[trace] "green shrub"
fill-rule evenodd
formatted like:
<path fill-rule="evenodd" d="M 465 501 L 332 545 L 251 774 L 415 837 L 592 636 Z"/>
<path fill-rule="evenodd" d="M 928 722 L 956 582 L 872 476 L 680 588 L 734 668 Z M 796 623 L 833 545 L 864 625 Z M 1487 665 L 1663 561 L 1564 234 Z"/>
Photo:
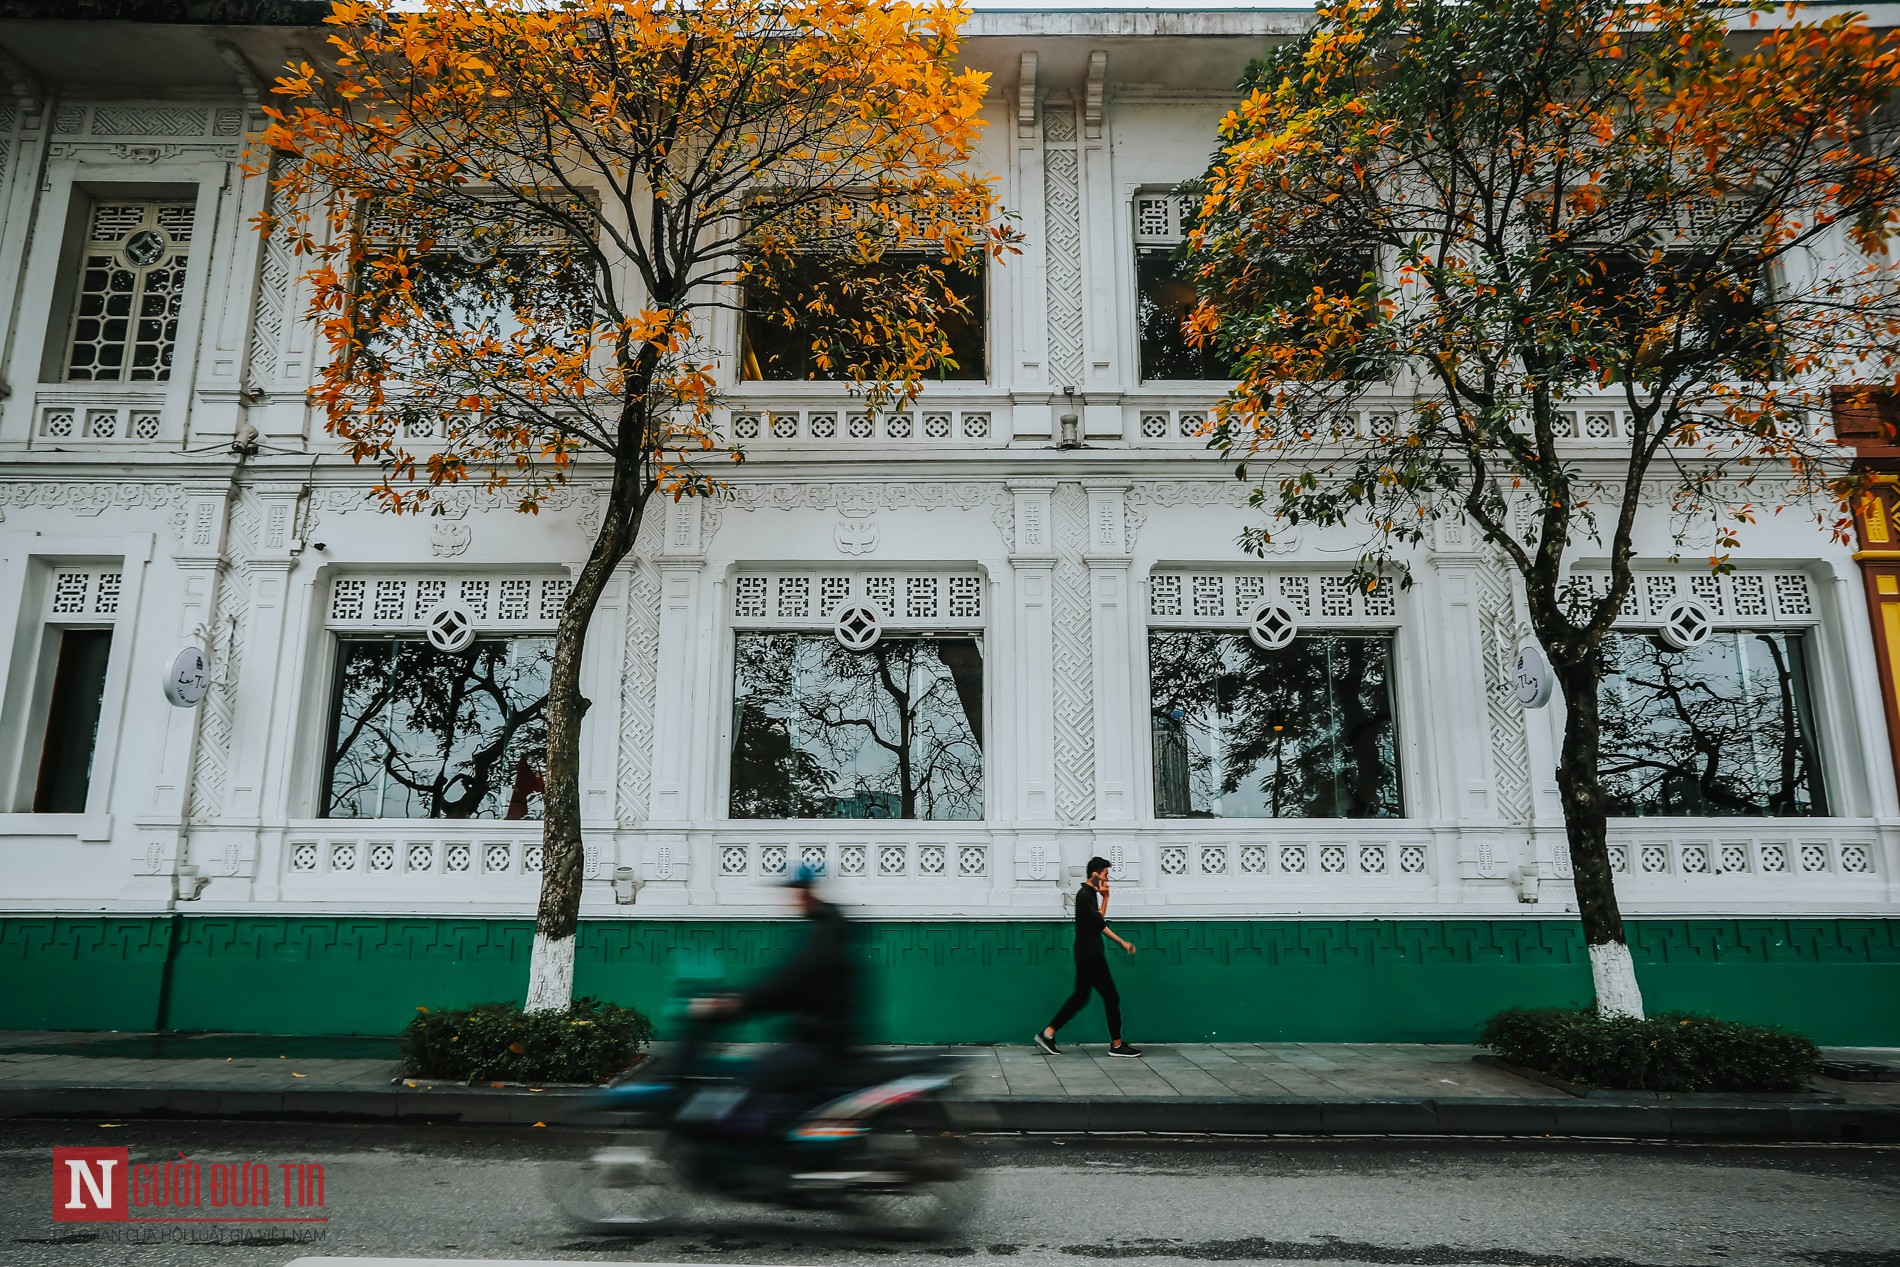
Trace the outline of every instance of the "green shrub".
<path fill-rule="evenodd" d="M 1599 1017 L 1593 1010 L 1509 1009 L 1489 1019 L 1480 1042 L 1501 1059 L 1586 1087 L 1619 1090 L 1749 1092 L 1803 1090 L 1819 1066 L 1820 1052 L 1808 1038 L 1770 1027 L 1741 1024 L 1698 1015 L 1664 1014 L 1643 1019 Z"/>
<path fill-rule="evenodd" d="M 513 1002 L 480 1004 L 468 1009 L 436 1011 L 420 1008 L 401 1036 L 401 1067 L 410 1076 L 466 1081 L 563 1082 L 599 1083 L 631 1066 L 652 1037 L 651 1021 L 637 1010 L 582 997 L 567 1010 L 529 1013 Z"/>

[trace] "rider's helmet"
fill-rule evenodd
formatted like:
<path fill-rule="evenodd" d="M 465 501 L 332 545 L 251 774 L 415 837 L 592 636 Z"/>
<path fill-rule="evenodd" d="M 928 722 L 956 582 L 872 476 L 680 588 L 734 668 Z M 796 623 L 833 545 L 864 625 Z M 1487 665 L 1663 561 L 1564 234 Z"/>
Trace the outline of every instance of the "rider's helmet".
<path fill-rule="evenodd" d="M 789 871 L 785 884 L 787 888 L 808 889 L 815 888 L 822 874 L 820 867 L 810 862 L 801 861 Z"/>

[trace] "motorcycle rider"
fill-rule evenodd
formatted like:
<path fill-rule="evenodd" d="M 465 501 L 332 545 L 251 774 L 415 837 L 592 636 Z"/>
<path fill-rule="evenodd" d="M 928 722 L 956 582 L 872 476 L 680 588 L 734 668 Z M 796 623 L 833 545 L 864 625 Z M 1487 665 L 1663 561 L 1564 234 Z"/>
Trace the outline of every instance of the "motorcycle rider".
<path fill-rule="evenodd" d="M 789 958 L 739 996 L 695 1000 L 691 1014 L 712 1023 L 731 1023 L 755 1017 L 777 1015 L 789 1018 L 789 1037 L 754 1063 L 746 1079 L 749 1094 L 728 1119 L 750 1129 L 760 1129 L 789 1104 L 825 1086 L 827 1080 L 851 1062 L 858 1038 L 861 985 L 853 927 L 841 910 L 817 895 L 818 870 L 801 863 L 786 882 L 807 928 L 806 937 Z"/>

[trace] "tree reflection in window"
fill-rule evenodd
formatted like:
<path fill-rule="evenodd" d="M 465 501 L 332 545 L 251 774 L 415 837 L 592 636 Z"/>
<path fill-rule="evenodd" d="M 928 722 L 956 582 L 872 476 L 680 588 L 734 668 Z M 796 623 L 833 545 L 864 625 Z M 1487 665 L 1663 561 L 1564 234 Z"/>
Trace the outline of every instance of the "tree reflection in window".
<path fill-rule="evenodd" d="M 1821 816 L 1829 812 L 1818 758 L 1802 636 L 1795 633 L 1727 631 L 1688 651 L 1674 651 L 1653 635 L 1615 635 L 1605 643 L 1607 673 L 1601 688 L 1601 775 L 1611 814 L 1649 816 Z"/>
<path fill-rule="evenodd" d="M 980 819 L 983 811 L 983 670 L 981 642 L 976 636 L 885 637 L 864 653 L 847 650 L 828 634 L 740 633 L 737 637 L 730 815 L 735 818 L 839 818 Z"/>
<path fill-rule="evenodd" d="M 459 653 L 445 653 L 418 639 L 341 640 L 339 676 L 329 746 L 324 815 L 339 818 L 539 818 L 546 753 L 545 707 L 552 653 L 551 638 L 480 639 Z"/>
<path fill-rule="evenodd" d="M 1149 637 L 1156 808 L 1159 817 L 1388 817 L 1403 813 L 1392 696 L 1392 647 L 1389 637 L 1307 635 L 1276 651 L 1262 650 L 1241 634 L 1155 631 Z"/>

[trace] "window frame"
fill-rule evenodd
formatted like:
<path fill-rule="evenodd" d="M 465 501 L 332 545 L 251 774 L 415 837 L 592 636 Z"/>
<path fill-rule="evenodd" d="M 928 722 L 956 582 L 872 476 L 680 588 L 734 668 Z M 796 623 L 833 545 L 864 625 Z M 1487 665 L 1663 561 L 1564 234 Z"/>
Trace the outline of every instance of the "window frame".
<path fill-rule="evenodd" d="M 1828 569 L 1808 563 L 1745 560 L 1731 573 L 1718 576 L 1704 568 L 1636 567 L 1630 593 L 1610 632 L 1617 634 L 1657 634 L 1663 600 L 1697 596 L 1710 608 L 1714 631 L 1800 633 L 1815 730 L 1811 739 L 1830 812 L 1824 817 L 1769 818 L 1611 815 L 1613 831 L 1654 830 L 1657 823 L 1733 825 L 1737 823 L 1820 824 L 1864 816 L 1879 799 L 1872 786 L 1884 764 L 1869 765 L 1861 722 L 1885 728 L 1876 692 L 1871 719 L 1854 688 L 1855 673 L 1844 666 L 1842 636 L 1835 626 L 1843 615 L 1833 597 L 1838 587 Z M 1742 615 L 1737 609 L 1737 587 L 1753 584 L 1744 578 L 1760 578 L 1769 605 L 1765 615 Z M 1608 585 L 1602 566 L 1583 565 L 1571 574 L 1597 593 Z M 1783 602 L 1781 585 L 1798 586 L 1803 597 L 1793 605 Z M 1669 586 L 1651 579 L 1670 578 Z"/>
<path fill-rule="evenodd" d="M 745 412 L 738 402 L 791 394 L 827 398 L 847 393 L 853 381 L 847 378 L 747 379 L 744 365 L 749 349 L 747 329 L 746 285 L 737 278 L 729 284 L 732 361 L 730 389 L 734 395 L 735 412 Z M 1000 278 L 988 256 L 982 256 L 974 269 L 974 283 L 981 302 L 979 344 L 983 361 L 982 374 L 973 377 L 925 378 L 924 387 L 932 396 L 944 393 L 980 394 L 994 391 L 1005 368 L 997 363 Z M 907 250 L 900 246 L 888 249 L 887 255 L 929 255 L 927 251 Z"/>
<path fill-rule="evenodd" d="M 1224 824 L 1224 830 L 1265 830 L 1285 824 L 1415 823 L 1428 812 L 1435 774 L 1417 741 L 1418 721 L 1430 704 L 1415 697 L 1431 671 L 1419 662 L 1410 632 L 1411 623 L 1397 576 L 1381 576 L 1378 597 L 1351 592 L 1348 613 L 1326 613 L 1322 578 L 1345 578 L 1347 574 L 1319 563 L 1262 567 L 1164 562 L 1155 565 L 1142 580 L 1137 689 L 1140 693 L 1136 749 L 1141 755 L 1139 811 L 1143 822 L 1159 831 L 1199 822 Z M 1288 601 L 1283 579 L 1307 587 L 1310 614 L 1299 614 L 1296 636 L 1384 637 L 1390 649 L 1389 685 L 1394 754 L 1397 764 L 1399 813 L 1381 819 L 1240 817 L 1202 819 L 1160 816 L 1152 710 L 1154 669 L 1150 635 L 1160 631 L 1247 636 L 1247 616 L 1255 604 L 1246 594 L 1258 583 L 1262 598 Z M 1220 614 L 1195 614 L 1190 578 L 1220 578 L 1223 584 Z M 1157 579 L 1180 578 L 1179 612 L 1158 611 Z"/>
<path fill-rule="evenodd" d="M 342 644 L 345 639 L 408 638 L 427 640 L 422 618 L 440 601 L 460 600 L 464 584 L 488 586 L 487 607 L 471 604 L 475 640 L 554 636 L 558 612 L 544 616 L 543 604 L 550 592 L 564 599 L 573 582 L 569 570 L 545 566 L 441 568 L 346 565 L 328 568 L 312 586 L 310 650 L 301 698 L 308 720 L 297 726 L 298 775 L 289 791 L 295 820 L 328 829 L 355 824 L 366 831 L 378 824 L 490 824 L 498 829 L 541 820 L 414 818 L 389 819 L 324 817 L 330 780 L 328 759 L 342 677 Z M 503 617 L 501 583 L 527 584 L 525 614 L 516 620 Z M 378 584 L 401 586 L 400 613 L 380 620 L 375 608 Z M 360 585 L 358 614 L 352 615 L 339 596 Z M 441 600 L 418 585 L 442 584 Z"/>
<path fill-rule="evenodd" d="M 994 581 L 983 566 L 919 562 L 884 567 L 833 567 L 818 563 L 802 567 L 737 564 L 713 591 L 719 612 L 719 723 L 714 727 L 716 776 L 708 781 L 711 797 L 710 816 L 722 829 L 744 824 L 783 829 L 808 829 L 820 823 L 842 830 L 877 830 L 877 824 L 904 823 L 907 830 L 949 831 L 987 828 L 996 824 L 999 806 L 994 751 L 998 738 Z M 892 577 L 901 597 L 908 577 L 936 576 L 942 584 L 953 578 L 973 578 L 981 615 L 925 620 L 899 615 L 880 623 L 880 637 L 967 633 L 980 640 L 983 652 L 982 808 L 975 819 L 735 818 L 731 813 L 733 743 L 736 739 L 738 634 L 745 633 L 794 633 L 831 635 L 832 623 L 818 580 L 841 577 L 849 582 L 847 602 L 863 599 L 866 578 Z M 810 582 L 811 616 L 738 615 L 742 580 L 764 578 L 769 608 L 775 608 L 780 578 L 803 578 Z M 950 594 L 946 583 L 942 605 L 948 608 Z"/>
<path fill-rule="evenodd" d="M 144 572 L 154 545 L 150 533 L 131 533 L 113 537 L 45 537 L 23 532 L 16 534 L 30 542 L 0 575 L 0 606 L 13 601 L 16 615 L 10 656 L 0 660 L 0 835 L 63 833 L 86 843 L 101 843 L 112 837 L 112 808 L 125 731 Z M 81 813 L 40 813 L 32 810 L 45 738 L 45 711 L 50 701 L 61 633 L 67 629 L 111 629 L 113 637 L 107 663 L 85 807 Z M 116 572 L 120 578 L 115 612 L 59 614 L 50 612 L 56 574 L 65 571 Z"/>

